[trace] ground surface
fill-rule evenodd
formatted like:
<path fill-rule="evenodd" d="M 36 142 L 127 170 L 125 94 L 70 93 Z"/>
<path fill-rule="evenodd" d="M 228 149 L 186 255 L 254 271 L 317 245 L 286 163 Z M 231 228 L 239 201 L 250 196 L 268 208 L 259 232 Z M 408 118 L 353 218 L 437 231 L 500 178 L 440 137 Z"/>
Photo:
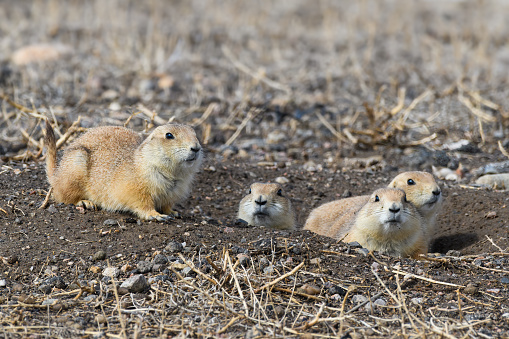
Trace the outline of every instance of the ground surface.
<path fill-rule="evenodd" d="M 253 4 L 182 2 L 169 7 L 158 1 L 145 4 L 93 1 L 86 4 L 18 1 L 13 6 L 0 6 L 0 92 L 3 100 L 0 128 L 0 336 L 9 337 L 199 337 L 324 337 L 507 337 L 509 330 L 509 199 L 507 192 L 472 186 L 484 165 L 507 161 L 497 143 L 508 148 L 509 108 L 507 89 L 509 31 L 505 25 L 508 6 L 503 2 L 360 2 L 322 1 L 318 7 L 296 1 L 277 4 L 262 1 Z M 38 209 L 48 189 L 41 153 L 41 115 L 57 123 L 57 139 L 80 117 L 79 127 L 126 124 L 139 132 L 171 120 L 194 125 L 207 153 L 189 198 L 176 206 L 182 217 L 168 222 L 146 222 L 124 213 L 78 210 L 73 206 L 51 202 L 47 209 Z M 388 184 L 397 173 L 408 170 L 433 171 L 433 166 L 464 174 L 457 180 L 437 179 L 445 197 L 428 257 L 417 260 L 374 254 L 303 230 L 277 231 L 261 227 L 246 227 L 235 219 L 239 202 L 253 182 L 287 178 L 283 188 L 296 209 L 298 229 L 315 206 L 344 196 L 367 194 Z M 73 50 L 57 60 L 24 64 L 14 58 L 14 50 L 35 42 L 63 43 Z M 141 280 L 141 288 L 122 286 L 130 277 Z M 461 139 L 467 144 L 460 149 L 452 145 Z"/>

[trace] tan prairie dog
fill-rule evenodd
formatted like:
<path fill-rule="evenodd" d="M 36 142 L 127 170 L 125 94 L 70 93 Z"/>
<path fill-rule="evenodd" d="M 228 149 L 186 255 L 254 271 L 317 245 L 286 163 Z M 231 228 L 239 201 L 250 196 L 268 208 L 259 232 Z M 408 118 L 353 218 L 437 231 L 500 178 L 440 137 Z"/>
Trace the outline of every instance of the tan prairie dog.
<path fill-rule="evenodd" d="M 194 130 L 190 126 L 178 124 L 169 124 L 158 127 L 145 139 L 132 130 L 123 127 L 113 126 L 99 127 L 90 129 L 67 147 L 58 165 L 55 136 L 51 126 L 47 121 L 45 142 L 47 147 L 46 168 L 48 180 L 53 189 L 53 196 L 56 201 L 94 209 L 98 207 L 111 211 L 130 211 L 143 220 L 164 220 L 177 213 L 172 210 L 174 204 L 186 197 L 190 191 L 193 179 L 200 166 L 203 157 L 201 147 Z"/>
<path fill-rule="evenodd" d="M 432 174 L 426 172 L 416 171 L 402 172 L 394 178 L 388 186 L 392 188 L 399 188 L 405 191 L 408 201 L 412 203 L 423 217 L 423 222 L 424 232 L 429 242 L 432 236 L 436 217 L 441 207 L 443 199 L 440 188 L 436 182 Z M 340 226 L 336 221 L 349 211 L 358 209 L 366 203 L 370 198 L 367 194 L 362 196 L 353 197 L 333 201 L 320 206 L 311 212 L 305 224 L 304 229 L 309 230 L 318 234 L 332 237 L 336 237 L 337 231 L 332 225 Z"/>
<path fill-rule="evenodd" d="M 282 194 L 282 185 L 275 183 L 253 183 L 250 188 L 249 193 L 241 201 L 239 205 L 238 218 L 246 221 L 249 225 L 256 226 L 264 226 L 279 229 L 294 229 L 295 218 L 293 209 L 290 200 Z"/>
<path fill-rule="evenodd" d="M 410 256 L 415 257 L 422 253 L 427 253 L 427 242 L 424 230 L 422 217 L 414 205 L 408 202 L 404 190 L 391 188 L 382 188 L 375 191 L 361 208 L 349 211 L 339 218 L 332 228 L 336 230 L 335 238 L 344 238 L 345 243 L 355 241 L 371 251 L 378 251 L 396 256 Z"/>

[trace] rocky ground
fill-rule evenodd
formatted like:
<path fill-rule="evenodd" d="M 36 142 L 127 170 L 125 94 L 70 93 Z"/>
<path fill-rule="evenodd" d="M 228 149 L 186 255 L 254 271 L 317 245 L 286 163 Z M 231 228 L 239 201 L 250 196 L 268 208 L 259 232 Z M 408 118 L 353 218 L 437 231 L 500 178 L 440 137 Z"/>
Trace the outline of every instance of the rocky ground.
<path fill-rule="evenodd" d="M 348 2 L 324 1 L 316 6 L 297 2 L 274 4 L 262 1 L 251 5 L 186 2 L 165 6 L 163 2 L 133 4 L 93 1 L 87 4 L 19 1 L 0 10 L 0 94 L 3 101 L 0 124 L 0 337 L 86 337 L 339 337 L 506 337 L 509 332 L 509 215 L 507 191 L 476 185 L 477 177 L 493 171 L 507 172 L 508 127 L 506 3 L 502 2 Z M 57 138 L 74 137 L 88 127 L 125 124 L 141 133 L 170 120 L 193 124 L 205 148 L 206 158 L 189 198 L 176 206 L 182 217 L 166 222 L 142 222 L 130 214 L 83 210 L 50 201 L 48 208 L 39 209 L 49 188 L 44 173 L 41 120 L 45 116 L 56 124 Z M 435 174 L 445 197 L 428 255 L 417 259 L 390 257 L 300 230 L 309 212 L 320 204 L 352 195 L 367 194 L 388 184 L 398 172 L 421 169 Z M 235 218 L 239 202 L 254 181 L 279 181 L 296 209 L 298 230 L 288 231 L 246 226 Z M 22 48 L 40 42 L 50 49 L 25 52 Z"/>

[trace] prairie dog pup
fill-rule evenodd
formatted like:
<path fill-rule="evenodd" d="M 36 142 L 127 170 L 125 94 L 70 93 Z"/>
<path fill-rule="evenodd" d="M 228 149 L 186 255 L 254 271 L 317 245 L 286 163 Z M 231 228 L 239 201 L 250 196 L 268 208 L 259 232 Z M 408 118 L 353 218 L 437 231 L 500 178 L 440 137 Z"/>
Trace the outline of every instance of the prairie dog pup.
<path fill-rule="evenodd" d="M 383 188 L 375 191 L 369 198 L 366 204 L 356 211 L 346 213 L 338 222 L 339 224 L 332 227 L 338 231 L 334 238 L 339 239 L 348 233 L 344 239 L 347 243 L 355 241 L 371 251 L 378 251 L 397 256 L 410 256 L 415 257 L 419 254 L 427 252 L 427 243 L 423 230 L 422 217 L 413 204 L 408 202 L 404 191 L 392 188 Z"/>
<path fill-rule="evenodd" d="M 202 162 L 202 150 L 194 130 L 190 126 L 178 124 L 169 124 L 157 127 L 145 140 L 134 131 L 123 127 L 111 126 L 92 128 L 73 142 L 66 148 L 58 166 L 54 131 L 47 121 L 45 143 L 47 147 L 46 168 L 48 180 L 52 187 L 54 199 L 58 202 L 69 203 L 93 209 L 97 206 L 110 211 L 130 211 L 143 220 L 164 220 L 177 213 L 172 210 L 173 205 L 187 196 L 191 188 L 192 181 Z"/>
<path fill-rule="evenodd" d="M 424 230 L 427 240 L 431 240 L 433 232 L 436 216 L 440 209 L 443 200 L 440 188 L 431 174 L 426 172 L 414 171 L 402 173 L 396 176 L 389 185 L 388 187 L 397 188 L 404 190 L 408 201 L 412 203 L 423 217 L 423 222 Z M 331 234 L 336 234 L 337 230 L 333 228 L 334 225 L 339 226 L 337 222 L 342 216 L 352 210 L 357 210 L 369 200 L 369 195 L 353 197 L 333 201 L 320 206 L 312 211 L 306 221 L 304 228 L 321 235 L 332 236 Z"/>
<path fill-rule="evenodd" d="M 253 183 L 250 188 L 249 193 L 241 201 L 239 205 L 238 218 L 246 221 L 249 225 L 256 226 L 264 226 L 279 229 L 293 229 L 295 221 L 294 212 L 290 200 L 282 194 L 282 185 L 275 183 Z"/>

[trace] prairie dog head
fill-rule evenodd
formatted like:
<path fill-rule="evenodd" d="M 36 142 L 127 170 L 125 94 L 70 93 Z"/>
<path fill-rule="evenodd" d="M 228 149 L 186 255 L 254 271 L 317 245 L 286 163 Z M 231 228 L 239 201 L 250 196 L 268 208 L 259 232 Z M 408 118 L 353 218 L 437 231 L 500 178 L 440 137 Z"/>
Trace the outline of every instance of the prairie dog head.
<path fill-rule="evenodd" d="M 408 202 L 404 191 L 400 189 L 388 188 L 381 188 L 372 193 L 368 201 L 361 209 L 357 217 L 356 226 L 365 230 L 376 238 L 380 238 L 389 237 L 396 241 L 399 235 L 404 236 L 416 226 L 420 227 L 420 214 L 412 204 Z M 418 222 L 413 222 L 416 218 Z"/>
<path fill-rule="evenodd" d="M 403 172 L 396 176 L 389 185 L 388 187 L 397 188 L 404 190 L 406 194 L 408 201 L 414 205 L 424 217 L 429 218 L 436 214 L 440 209 L 443 200 L 441 190 L 431 173 L 419 171 Z"/>
<path fill-rule="evenodd" d="M 249 225 L 258 226 L 264 226 L 279 229 L 292 229 L 294 226 L 294 213 L 289 199 L 283 195 L 283 190 L 281 185 L 276 183 L 253 183 L 250 188 L 249 193 L 241 200 L 239 207 L 238 218 L 245 220 Z"/>
<path fill-rule="evenodd" d="M 144 153 L 150 156 L 150 161 L 163 165 L 163 164 L 184 165 L 184 167 L 197 167 L 201 162 L 203 157 L 202 148 L 197 138 L 194 130 L 191 126 L 180 124 L 167 124 L 158 127 L 148 136 L 141 146 Z"/>

